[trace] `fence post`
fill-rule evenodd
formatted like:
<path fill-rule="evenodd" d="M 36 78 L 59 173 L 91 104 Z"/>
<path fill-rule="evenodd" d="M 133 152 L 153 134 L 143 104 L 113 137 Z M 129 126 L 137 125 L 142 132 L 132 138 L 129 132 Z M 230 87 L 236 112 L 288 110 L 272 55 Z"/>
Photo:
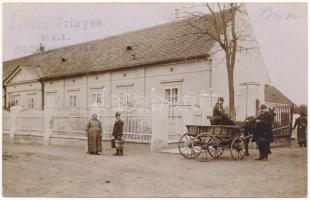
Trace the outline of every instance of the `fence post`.
<path fill-rule="evenodd" d="M 194 125 L 194 115 L 193 110 L 187 110 L 189 111 L 184 110 L 182 114 L 183 122 L 182 131 L 181 135 L 182 134 L 187 132 L 187 128 L 186 125 Z"/>
<path fill-rule="evenodd" d="M 166 106 L 164 105 L 160 105 L 162 106 L 157 107 L 155 111 L 152 112 L 152 128 L 151 147 L 151 152 L 159 152 L 162 150 L 167 148 L 168 146 L 168 110 Z"/>
<path fill-rule="evenodd" d="M 11 127 L 9 133 L 9 141 L 10 143 L 14 143 L 14 136 L 17 130 L 18 124 L 17 117 L 18 113 L 22 110 L 22 107 L 18 106 L 14 106 L 10 108 L 10 113 Z"/>
<path fill-rule="evenodd" d="M 44 133 L 43 144 L 45 145 L 49 145 L 50 134 L 51 136 L 53 129 L 53 120 L 55 113 L 55 109 L 53 108 L 45 108 L 44 113 Z"/>

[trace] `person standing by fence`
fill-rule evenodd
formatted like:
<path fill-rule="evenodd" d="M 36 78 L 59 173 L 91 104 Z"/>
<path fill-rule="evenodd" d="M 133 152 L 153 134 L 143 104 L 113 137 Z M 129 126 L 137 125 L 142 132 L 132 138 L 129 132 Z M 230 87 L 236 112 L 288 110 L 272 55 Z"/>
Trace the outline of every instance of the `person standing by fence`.
<path fill-rule="evenodd" d="M 307 147 L 307 133 L 306 135 L 307 129 L 307 117 L 304 112 L 305 111 L 301 111 L 300 113 L 300 117 L 297 118 L 294 125 L 293 130 L 297 127 L 297 137 L 299 146 L 302 147 L 302 146 Z"/>
<path fill-rule="evenodd" d="M 120 118 L 120 113 L 117 112 L 115 115 L 116 119 L 113 129 L 112 136 L 114 136 L 115 140 L 116 153 L 112 155 L 120 156 L 123 156 L 124 142 L 124 140 L 122 140 L 123 132 L 123 127 L 124 123 Z"/>
<path fill-rule="evenodd" d="M 90 119 L 87 125 L 87 129 L 88 145 L 88 152 L 86 153 L 98 155 L 100 151 L 101 153 L 102 151 L 102 129 L 101 122 L 97 119 L 97 115 L 96 114 L 92 114 L 92 119 Z"/>

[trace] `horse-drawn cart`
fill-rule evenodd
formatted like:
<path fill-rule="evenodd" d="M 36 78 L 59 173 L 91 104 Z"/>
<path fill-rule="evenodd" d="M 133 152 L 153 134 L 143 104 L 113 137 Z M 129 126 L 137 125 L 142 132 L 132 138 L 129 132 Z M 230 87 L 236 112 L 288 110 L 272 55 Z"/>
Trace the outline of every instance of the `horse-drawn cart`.
<path fill-rule="evenodd" d="M 246 152 L 245 149 L 246 148 L 245 143 L 247 138 L 244 137 L 244 130 L 238 126 L 216 125 L 205 126 L 201 125 L 187 125 L 187 133 L 183 134 L 180 139 L 178 144 L 179 150 L 181 155 L 187 158 L 195 158 L 204 153 L 207 160 L 208 160 L 208 155 L 212 158 L 219 158 L 223 153 L 225 149 L 229 149 L 232 158 L 236 160 L 240 160 L 244 158 Z"/>

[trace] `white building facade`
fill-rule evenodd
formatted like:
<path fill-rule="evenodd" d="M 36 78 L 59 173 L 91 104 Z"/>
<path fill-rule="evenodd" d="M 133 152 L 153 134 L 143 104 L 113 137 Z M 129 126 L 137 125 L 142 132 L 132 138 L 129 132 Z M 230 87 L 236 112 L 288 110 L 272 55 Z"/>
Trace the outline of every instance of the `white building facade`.
<path fill-rule="evenodd" d="M 175 106 L 203 109 L 205 116 L 212 115 L 212 108 L 218 96 L 224 97 L 226 106 L 228 106 L 228 86 L 226 65 L 222 53 L 212 53 L 217 47 L 215 42 L 200 42 L 192 35 L 188 34 L 188 28 L 182 20 L 145 29 L 127 33 L 99 40 L 48 51 L 4 62 L 4 80 L 3 85 L 5 108 L 9 108 L 12 104 L 21 106 L 28 109 L 38 109 L 53 108 L 57 110 L 83 110 L 87 111 L 95 107 L 99 109 L 112 110 L 120 107 L 122 111 L 129 108 L 133 110 L 141 109 L 150 110 L 153 104 L 169 103 Z M 255 115 L 259 105 L 265 102 L 265 86 L 271 83 L 260 52 L 258 48 L 237 54 L 234 81 L 235 87 L 236 121 L 242 121 L 248 116 Z"/>

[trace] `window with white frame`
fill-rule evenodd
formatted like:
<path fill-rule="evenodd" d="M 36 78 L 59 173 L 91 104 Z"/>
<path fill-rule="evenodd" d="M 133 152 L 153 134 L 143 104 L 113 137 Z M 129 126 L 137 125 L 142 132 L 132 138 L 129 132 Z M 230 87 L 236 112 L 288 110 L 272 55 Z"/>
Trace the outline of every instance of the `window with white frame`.
<path fill-rule="evenodd" d="M 69 107 L 74 108 L 78 107 L 78 100 L 77 95 L 73 94 L 69 95 Z"/>
<path fill-rule="evenodd" d="M 176 87 L 168 87 L 164 88 L 164 90 L 165 100 L 169 103 L 177 103 L 178 101 L 179 89 Z"/>
<path fill-rule="evenodd" d="M 12 105 L 16 106 L 14 105 L 20 105 L 20 95 L 12 95 Z"/>
<path fill-rule="evenodd" d="M 103 106 L 103 100 L 102 93 L 100 92 L 95 92 L 97 93 L 93 93 L 92 96 L 92 105 Z"/>
<path fill-rule="evenodd" d="M 131 97 L 133 97 L 132 93 L 133 95 L 133 85 L 124 85 L 126 86 L 121 85 L 123 86 L 118 86 L 117 88 L 117 92 L 116 92 L 119 102 L 120 105 L 123 106 L 129 107 L 133 106 L 133 101 L 132 103 L 133 98 Z"/>
<path fill-rule="evenodd" d="M 28 108 L 34 108 L 35 102 L 35 97 L 33 96 L 29 96 L 28 101 Z"/>

